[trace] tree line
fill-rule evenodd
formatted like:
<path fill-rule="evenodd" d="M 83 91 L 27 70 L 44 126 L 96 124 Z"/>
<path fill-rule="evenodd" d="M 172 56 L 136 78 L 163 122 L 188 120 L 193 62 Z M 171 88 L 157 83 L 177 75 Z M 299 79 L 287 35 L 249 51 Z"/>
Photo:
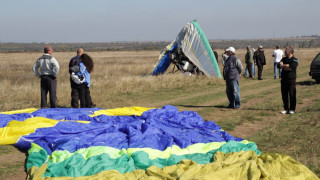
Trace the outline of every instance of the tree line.
<path fill-rule="evenodd" d="M 0 52 L 37 52 L 42 51 L 44 46 L 47 45 L 52 46 L 56 52 L 65 52 L 76 51 L 80 47 L 84 48 L 87 51 L 128 51 L 151 50 L 155 50 L 160 51 L 172 42 L 168 41 L 158 41 L 156 42 L 105 42 L 97 43 L 93 42 L 89 43 L 47 43 L 43 42 L 23 43 L 0 43 Z M 316 48 L 320 47 L 320 36 L 312 35 L 314 36 L 304 36 L 291 38 L 273 39 L 261 39 L 239 40 L 209 40 L 211 47 L 217 49 L 224 49 L 230 46 L 232 46 L 237 49 L 241 49 L 246 48 L 249 44 L 252 48 L 256 48 L 260 45 L 264 46 L 264 48 L 275 48 L 276 45 L 283 47 L 290 45 L 296 48 Z"/>

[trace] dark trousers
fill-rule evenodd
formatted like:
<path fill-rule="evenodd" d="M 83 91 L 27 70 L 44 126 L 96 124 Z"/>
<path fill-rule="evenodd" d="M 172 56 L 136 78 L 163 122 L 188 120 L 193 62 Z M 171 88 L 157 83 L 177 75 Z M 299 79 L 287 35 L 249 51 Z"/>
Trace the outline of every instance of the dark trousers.
<path fill-rule="evenodd" d="M 257 64 L 258 72 L 258 79 L 262 79 L 262 77 L 263 65 Z"/>
<path fill-rule="evenodd" d="M 79 106 L 80 92 L 79 94 L 80 85 L 77 84 L 72 81 L 72 79 L 70 79 L 71 89 L 71 107 L 76 108 L 80 107 Z"/>
<path fill-rule="evenodd" d="M 79 89 L 80 101 L 80 107 L 83 108 L 92 108 L 93 105 L 92 100 L 90 95 L 90 91 L 88 86 L 84 83 L 85 84 L 81 84 Z"/>
<path fill-rule="evenodd" d="M 284 110 L 291 110 L 295 111 L 296 105 L 296 79 L 291 79 L 293 80 L 281 80 L 281 91 L 283 103 Z M 290 109 L 289 106 L 289 98 L 290 100 Z"/>
<path fill-rule="evenodd" d="M 250 79 L 251 77 L 252 79 L 252 63 L 247 63 L 247 65 L 246 69 L 248 69 Z"/>
<path fill-rule="evenodd" d="M 56 79 L 54 76 L 50 76 L 45 75 L 41 76 L 41 108 L 47 108 L 47 95 L 49 91 L 50 101 L 50 106 L 51 108 L 55 108 L 57 107 L 56 102 Z"/>

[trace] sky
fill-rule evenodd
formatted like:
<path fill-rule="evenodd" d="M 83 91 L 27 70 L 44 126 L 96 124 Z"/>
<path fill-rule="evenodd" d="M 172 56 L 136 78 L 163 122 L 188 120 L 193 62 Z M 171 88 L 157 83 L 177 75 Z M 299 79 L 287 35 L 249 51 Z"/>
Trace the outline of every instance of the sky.
<path fill-rule="evenodd" d="M 201 0 L 112 0 L 53 0 L 49 1 L 43 0 L 0 0 L 0 42 L 26 42 L 66 43 L 101 42 L 156 41 L 172 41 L 187 23 L 197 18 L 197 20 L 209 40 L 224 39 L 242 39 L 275 38 L 314 35 L 320 35 L 320 0 L 314 0 Z"/>

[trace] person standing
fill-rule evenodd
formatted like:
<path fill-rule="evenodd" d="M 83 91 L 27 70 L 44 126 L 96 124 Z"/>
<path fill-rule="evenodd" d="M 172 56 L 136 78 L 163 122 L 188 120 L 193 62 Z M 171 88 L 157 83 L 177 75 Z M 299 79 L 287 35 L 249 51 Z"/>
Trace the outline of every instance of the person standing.
<path fill-rule="evenodd" d="M 76 108 L 80 107 L 79 106 L 79 102 L 78 104 L 80 97 L 79 92 L 80 84 L 75 83 L 72 79 L 71 76 L 71 75 L 74 70 L 71 68 L 78 67 L 79 67 L 80 63 L 80 57 L 84 52 L 85 51 L 81 48 L 80 47 L 77 51 L 77 55 L 72 58 L 69 63 L 69 72 L 70 76 L 71 94 L 71 107 Z"/>
<path fill-rule="evenodd" d="M 253 68 L 252 70 L 253 60 L 253 54 L 251 50 L 251 47 L 249 46 L 247 46 L 247 52 L 245 56 L 246 70 L 248 70 L 249 74 L 249 78 L 250 78 L 254 77 L 252 76 L 252 72 Z"/>
<path fill-rule="evenodd" d="M 277 45 L 276 48 L 273 53 L 272 56 L 274 59 L 274 79 L 277 79 L 277 74 L 278 70 L 277 66 L 281 59 L 282 59 L 283 55 L 283 51 L 281 50 L 279 45 Z M 282 69 L 279 69 L 279 78 L 281 78 L 281 75 Z"/>
<path fill-rule="evenodd" d="M 231 47 L 230 47 L 226 50 L 227 52 L 228 57 L 229 56 L 225 63 L 225 65 L 223 71 L 223 75 L 226 82 L 226 92 L 229 102 L 228 108 L 238 109 L 241 105 L 240 93 L 239 80 L 240 79 L 243 68 L 242 64 L 240 60 L 235 54 L 235 48 Z"/>
<path fill-rule="evenodd" d="M 216 48 L 212 48 L 213 52 L 217 62 L 218 64 L 218 54 L 216 50 L 214 49 Z"/>
<path fill-rule="evenodd" d="M 45 46 L 44 49 L 44 55 L 43 55 L 39 58 L 38 58 L 33 67 L 33 71 L 37 77 L 41 79 L 40 84 L 41 82 L 41 108 L 47 108 L 47 95 L 49 91 L 50 99 L 50 106 L 51 108 L 55 108 L 57 107 L 56 100 L 56 91 L 57 81 L 56 79 L 58 76 L 60 68 L 58 63 L 57 61 L 52 55 L 53 49 L 49 46 Z M 40 72 L 37 70 L 40 69 Z"/>
<path fill-rule="evenodd" d="M 258 80 L 262 80 L 262 76 L 263 66 L 266 65 L 266 61 L 262 45 L 259 46 L 257 51 L 255 51 L 253 59 L 254 59 L 256 66 L 257 64 L 258 72 Z"/>
<path fill-rule="evenodd" d="M 92 101 L 89 88 L 90 86 L 91 77 L 90 73 L 92 72 L 94 67 L 94 63 L 91 57 L 86 54 L 82 54 L 80 57 L 80 63 L 79 68 L 80 66 L 80 72 L 77 73 L 78 76 L 84 76 L 84 82 L 81 84 L 80 85 L 79 91 L 80 99 L 80 107 L 83 108 L 91 108 L 95 106 L 92 102 Z"/>
<path fill-rule="evenodd" d="M 283 114 L 293 114 L 295 113 L 296 105 L 296 70 L 299 63 L 298 59 L 293 56 L 294 51 L 293 47 L 289 46 L 285 48 L 285 57 L 281 59 L 277 66 L 278 68 L 282 69 L 281 84 L 281 91 L 283 103 L 283 106 L 284 110 L 280 112 Z M 290 101 L 290 107 L 289 104 L 289 99 Z"/>
<path fill-rule="evenodd" d="M 228 58 L 227 51 L 226 52 L 227 48 L 224 53 L 222 55 L 222 65 L 224 66 L 227 59 Z"/>

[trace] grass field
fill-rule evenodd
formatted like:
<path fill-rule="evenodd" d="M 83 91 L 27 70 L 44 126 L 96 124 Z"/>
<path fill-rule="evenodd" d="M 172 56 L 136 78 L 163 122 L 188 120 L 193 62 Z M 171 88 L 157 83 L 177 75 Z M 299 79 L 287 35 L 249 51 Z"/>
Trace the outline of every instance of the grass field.
<path fill-rule="evenodd" d="M 96 64 L 92 75 L 92 85 L 90 89 L 93 101 L 99 108 L 112 108 L 133 106 L 158 107 L 168 104 L 177 106 L 180 111 L 187 110 L 197 111 L 205 120 L 214 121 L 233 136 L 244 138 L 257 143 L 259 150 L 265 152 L 286 154 L 303 164 L 320 176 L 320 93 L 320 84 L 315 84 L 308 74 L 311 61 L 320 49 L 295 49 L 295 55 L 299 60 L 297 84 L 297 113 L 293 115 L 283 115 L 279 113 L 282 109 L 282 104 L 279 79 L 273 79 L 273 68 L 272 49 L 266 49 L 265 53 L 267 60 L 267 64 L 264 68 L 263 75 L 264 80 L 249 79 L 241 78 L 240 83 L 242 107 L 237 110 L 226 109 L 228 102 L 225 92 L 225 83 L 223 79 L 211 78 L 204 76 L 185 76 L 179 73 L 172 74 L 168 72 L 164 75 L 154 77 L 149 75 L 158 59 L 159 51 L 98 52 L 88 52 Z M 40 82 L 31 71 L 35 60 L 43 54 L 39 53 L 0 53 L 0 111 L 7 111 L 34 107 L 39 109 L 40 103 Z M 24 171 L 26 155 L 10 145 L 0 147 L 0 179 L 20 179 L 26 176 Z M 76 53 L 64 52 L 54 52 L 53 56 L 57 59 L 61 67 L 61 71 L 58 78 L 57 95 L 57 102 L 59 107 L 70 107 L 70 86 L 68 70 L 69 59 Z M 235 54 L 244 62 L 245 49 L 238 49 Z M 219 56 L 219 66 L 222 71 L 221 56 L 222 50 L 218 50 Z"/>

